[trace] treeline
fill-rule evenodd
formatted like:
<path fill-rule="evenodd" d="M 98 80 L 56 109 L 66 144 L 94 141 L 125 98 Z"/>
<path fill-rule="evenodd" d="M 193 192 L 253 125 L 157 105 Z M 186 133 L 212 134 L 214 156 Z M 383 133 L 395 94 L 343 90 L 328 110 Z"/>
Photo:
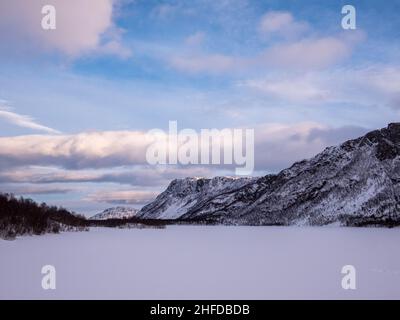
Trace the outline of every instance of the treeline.
<path fill-rule="evenodd" d="M 132 228 L 153 227 L 160 228 L 171 222 L 159 220 L 143 220 L 135 217 L 128 219 L 89 220 L 83 216 L 69 211 L 61 207 L 50 206 L 45 203 L 39 204 L 30 199 L 19 197 L 18 198 L 11 194 L 4 194 L 0 193 L 0 238 L 7 239 L 13 239 L 19 235 L 39 235 L 47 233 L 58 233 L 62 231 L 81 231 L 88 230 L 89 227 L 120 227 Z"/>
<path fill-rule="evenodd" d="M 54 206 L 49 206 L 45 203 L 39 204 L 30 199 L 18 198 L 11 194 L 0 194 L 0 238 L 12 239 L 19 235 L 23 235 L 28 234 L 33 235 L 38 235 L 46 233 L 57 233 L 61 231 L 74 230 L 85 230 L 87 227 L 87 221 L 85 217 L 70 212 L 66 209 Z"/>
<path fill-rule="evenodd" d="M 383 227 L 392 228 L 400 226 L 400 222 L 399 218 L 395 217 L 383 217 L 382 215 L 360 216 L 348 216 L 340 215 L 339 219 L 343 225 L 350 227 Z"/>
<path fill-rule="evenodd" d="M 156 227 L 163 227 L 167 225 L 172 223 L 167 220 L 153 219 L 142 219 L 135 217 L 130 218 L 120 218 L 122 219 L 113 218 L 105 220 L 87 220 L 87 225 L 93 227 L 120 227 L 118 228 L 125 227 L 135 227 L 135 226 L 139 227 L 143 226 Z"/>

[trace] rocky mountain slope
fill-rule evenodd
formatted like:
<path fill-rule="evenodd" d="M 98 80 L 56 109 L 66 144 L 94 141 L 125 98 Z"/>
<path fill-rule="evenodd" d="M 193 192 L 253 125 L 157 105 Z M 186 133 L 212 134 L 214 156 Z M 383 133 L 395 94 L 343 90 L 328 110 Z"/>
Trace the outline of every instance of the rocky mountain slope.
<path fill-rule="evenodd" d="M 362 137 L 348 141 L 339 146 L 329 147 L 311 159 L 298 162 L 277 174 L 256 178 L 235 178 L 219 177 L 211 179 L 189 178 L 172 181 L 168 188 L 151 203 L 143 208 L 137 215 L 142 218 L 163 219 L 176 219 L 190 221 L 246 225 L 324 225 L 334 223 L 345 225 L 397 225 L 400 221 L 400 123 L 392 123 L 386 128 L 370 132 Z"/>
<path fill-rule="evenodd" d="M 115 208 L 110 208 L 105 210 L 102 212 L 95 215 L 90 218 L 90 220 L 98 220 L 119 219 L 127 219 L 136 216 L 139 210 L 134 208 L 124 207 L 113 207 Z"/>

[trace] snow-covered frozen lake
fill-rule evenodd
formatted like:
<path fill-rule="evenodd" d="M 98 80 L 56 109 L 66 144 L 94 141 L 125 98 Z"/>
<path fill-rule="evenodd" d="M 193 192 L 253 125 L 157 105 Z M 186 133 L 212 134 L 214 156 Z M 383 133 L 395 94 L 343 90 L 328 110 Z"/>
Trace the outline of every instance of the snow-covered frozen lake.
<path fill-rule="evenodd" d="M 348 228 L 252 227 L 170 226 L 165 229 L 93 229 L 89 232 L 27 237 L 22 237 L 14 241 L 0 240 L 0 298 L 77 299 L 89 298 L 98 299 L 281 299 L 374 298 L 400 299 L 400 229 Z M 56 290 L 43 290 L 41 286 L 42 276 L 41 271 L 42 265 L 54 265 L 56 269 Z M 341 286 L 342 277 L 341 270 L 344 265 L 353 265 L 356 269 L 356 290 L 344 290 Z"/>

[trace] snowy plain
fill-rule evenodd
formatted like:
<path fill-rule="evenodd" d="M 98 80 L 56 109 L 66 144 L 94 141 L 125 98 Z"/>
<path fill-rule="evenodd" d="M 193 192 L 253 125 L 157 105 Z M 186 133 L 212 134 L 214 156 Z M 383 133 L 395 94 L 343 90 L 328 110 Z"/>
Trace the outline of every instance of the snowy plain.
<path fill-rule="evenodd" d="M 74 232 L 51 235 L 21 237 L 14 241 L 0 240 L 0 299 L 211 299 L 400 299 L 400 229 L 320 227 L 235 227 L 213 226 L 169 226 L 165 229 L 116 229 L 94 228 L 87 232 Z M 41 267 L 50 264 L 56 267 L 56 290 L 43 290 L 41 286 L 42 276 Z M 356 290 L 344 290 L 341 286 L 342 277 L 341 268 L 350 264 L 356 267 Z"/>

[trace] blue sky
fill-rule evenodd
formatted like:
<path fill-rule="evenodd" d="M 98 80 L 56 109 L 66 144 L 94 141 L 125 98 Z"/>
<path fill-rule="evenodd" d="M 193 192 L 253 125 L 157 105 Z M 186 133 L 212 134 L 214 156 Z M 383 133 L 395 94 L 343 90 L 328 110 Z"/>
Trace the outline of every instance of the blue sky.
<path fill-rule="evenodd" d="M 0 3 L 0 191 L 9 191 L 68 207 L 87 214 L 117 204 L 141 206 L 166 186 L 171 179 L 195 175 L 210 176 L 233 173 L 221 168 L 198 167 L 172 168 L 158 172 L 144 163 L 140 135 L 153 128 L 166 129 L 170 120 L 177 120 L 179 128 L 254 128 L 256 133 L 256 174 L 275 172 L 296 161 L 313 155 L 329 145 L 335 144 L 398 120 L 400 109 L 400 1 L 320 1 L 196 0 L 192 1 L 96 0 L 35 0 L 28 2 L 7 0 Z M 44 4 L 53 4 L 57 11 L 57 30 L 44 31 L 41 27 L 41 9 Z M 341 9 L 346 3 L 356 7 L 357 30 L 343 30 L 341 26 Z"/>

